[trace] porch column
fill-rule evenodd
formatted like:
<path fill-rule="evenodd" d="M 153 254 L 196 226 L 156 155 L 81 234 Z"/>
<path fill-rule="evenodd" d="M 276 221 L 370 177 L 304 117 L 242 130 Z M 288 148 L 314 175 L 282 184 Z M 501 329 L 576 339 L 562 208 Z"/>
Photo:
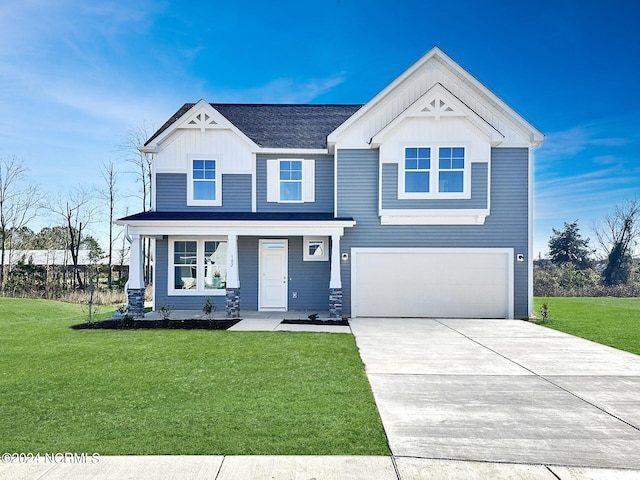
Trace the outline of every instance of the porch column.
<path fill-rule="evenodd" d="M 329 290 L 329 310 L 330 318 L 342 318 L 342 290 L 340 266 L 341 259 L 340 248 L 340 235 L 332 235 L 331 240 L 331 269 Z"/>
<path fill-rule="evenodd" d="M 238 318 L 240 311 L 240 288 L 238 262 L 237 239 L 237 234 L 229 234 L 227 241 L 227 263 L 226 298 L 226 316 L 229 318 Z"/>
<path fill-rule="evenodd" d="M 142 238 L 139 234 L 131 235 L 129 275 L 127 286 L 127 312 L 134 318 L 139 319 L 144 317 L 144 307 L 145 289 L 143 273 Z"/>

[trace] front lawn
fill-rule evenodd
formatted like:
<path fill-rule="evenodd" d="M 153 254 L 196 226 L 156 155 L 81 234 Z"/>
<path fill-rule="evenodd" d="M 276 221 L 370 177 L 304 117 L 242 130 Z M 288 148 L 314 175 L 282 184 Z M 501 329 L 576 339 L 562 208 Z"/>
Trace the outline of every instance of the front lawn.
<path fill-rule="evenodd" d="M 353 337 L 345 334 L 156 330 L 73 330 L 68 327 L 82 320 L 80 307 L 51 301 L 0 299 L 0 412 L 0 452 L 54 452 L 99 453 L 103 455 L 144 454 L 315 455 L 386 455 L 390 453 L 369 385 Z"/>
<path fill-rule="evenodd" d="M 582 297 L 555 297 L 547 298 L 537 297 L 534 303 L 538 317 L 542 303 L 547 302 L 549 311 L 549 321 L 541 323 L 545 326 L 640 355 L 640 298 Z"/>

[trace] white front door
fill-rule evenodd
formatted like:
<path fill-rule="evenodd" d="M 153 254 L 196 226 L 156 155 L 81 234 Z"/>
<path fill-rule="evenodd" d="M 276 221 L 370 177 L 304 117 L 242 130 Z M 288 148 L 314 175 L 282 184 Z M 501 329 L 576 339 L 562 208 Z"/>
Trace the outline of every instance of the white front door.
<path fill-rule="evenodd" d="M 288 286 L 288 264 L 287 260 L 288 250 L 288 244 L 287 240 L 276 240 L 259 240 L 259 310 L 287 311 Z"/>

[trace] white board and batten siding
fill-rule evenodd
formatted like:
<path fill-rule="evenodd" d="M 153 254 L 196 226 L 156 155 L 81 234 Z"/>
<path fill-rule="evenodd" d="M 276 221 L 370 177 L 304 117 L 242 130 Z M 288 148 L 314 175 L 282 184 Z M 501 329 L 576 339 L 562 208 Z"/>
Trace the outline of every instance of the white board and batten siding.
<path fill-rule="evenodd" d="M 501 248 L 353 248 L 352 254 L 351 293 L 351 314 L 355 317 L 417 317 L 440 318 L 514 318 L 513 281 L 513 249 Z"/>
<path fill-rule="evenodd" d="M 201 154 L 215 157 L 220 159 L 220 172 L 224 174 L 230 173 L 237 174 L 250 174 L 253 170 L 253 154 L 250 146 L 233 131 L 221 129 L 210 129 L 203 132 L 196 129 L 179 129 L 170 136 L 162 145 L 161 154 L 156 156 L 156 173 L 186 173 L 189 167 L 188 159 Z"/>

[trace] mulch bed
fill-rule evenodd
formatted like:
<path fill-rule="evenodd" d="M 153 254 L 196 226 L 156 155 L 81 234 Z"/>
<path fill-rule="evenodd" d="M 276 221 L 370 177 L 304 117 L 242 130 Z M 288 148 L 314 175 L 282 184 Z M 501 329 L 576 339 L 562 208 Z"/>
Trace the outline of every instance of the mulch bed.
<path fill-rule="evenodd" d="M 166 320 L 136 320 L 110 319 L 96 322 L 73 325 L 71 328 L 76 330 L 80 329 L 185 329 L 190 330 L 194 329 L 215 330 L 225 330 L 238 323 L 242 319 L 192 319 L 174 320 L 170 319 Z"/>
<path fill-rule="evenodd" d="M 331 319 L 327 320 L 317 319 L 313 320 L 309 319 L 285 319 L 280 323 L 285 324 L 313 325 L 319 325 L 342 326 L 349 326 L 348 320 L 344 319 Z"/>

